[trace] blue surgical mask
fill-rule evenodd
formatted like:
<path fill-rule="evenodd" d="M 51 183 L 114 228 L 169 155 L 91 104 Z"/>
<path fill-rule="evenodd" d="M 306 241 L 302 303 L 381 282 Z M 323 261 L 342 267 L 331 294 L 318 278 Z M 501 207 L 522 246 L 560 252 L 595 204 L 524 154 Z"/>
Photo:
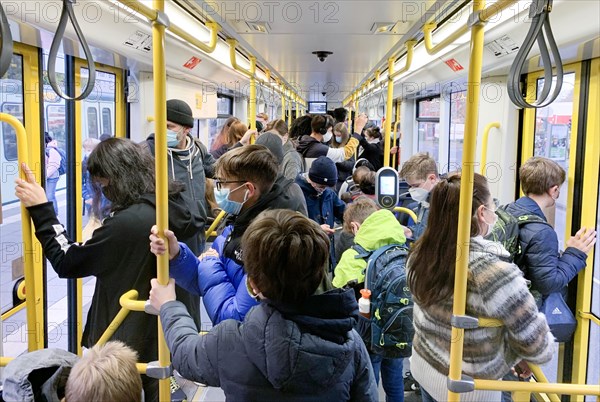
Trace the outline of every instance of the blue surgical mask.
<path fill-rule="evenodd" d="M 244 204 L 247 200 L 248 196 L 248 189 L 245 194 L 243 202 L 239 202 L 231 200 L 229 198 L 230 193 L 244 186 L 244 184 L 232 190 L 225 188 L 221 188 L 221 190 L 215 189 L 214 193 L 216 201 L 220 208 L 228 214 L 237 215 L 239 214 Z"/>
<path fill-rule="evenodd" d="M 336 136 L 335 139 L 336 143 L 341 144 L 343 142 L 343 138 L 340 136 L 341 137 Z"/>
<path fill-rule="evenodd" d="M 179 143 L 179 139 L 177 138 L 178 132 L 171 130 L 168 129 L 167 132 L 166 137 L 167 135 L 167 146 L 171 148 L 176 147 Z"/>

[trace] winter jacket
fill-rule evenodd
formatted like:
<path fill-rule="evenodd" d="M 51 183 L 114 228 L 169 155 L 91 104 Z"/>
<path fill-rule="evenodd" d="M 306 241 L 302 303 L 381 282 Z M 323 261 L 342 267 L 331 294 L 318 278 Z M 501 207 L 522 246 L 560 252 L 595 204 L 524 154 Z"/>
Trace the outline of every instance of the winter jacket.
<path fill-rule="evenodd" d="M 183 377 L 205 384 L 222 388 L 228 401 L 320 401 L 378 401 L 378 394 L 368 354 L 360 336 L 351 328 L 359 313 L 352 291 L 334 290 L 323 294 L 311 296 L 302 306 L 279 305 L 266 300 L 250 311 L 243 322 L 228 319 L 215 327 L 207 334 L 201 337 L 182 304 L 174 300 L 163 304 L 160 315 L 167 343 L 172 353 L 172 365 Z"/>
<path fill-rule="evenodd" d="M 521 272 L 516 265 L 500 261 L 509 254 L 500 244 L 488 241 L 478 236 L 471 238 L 468 270 L 466 315 L 474 317 L 486 317 L 502 321 L 502 327 L 481 327 L 465 330 L 462 371 L 470 377 L 485 379 L 501 379 L 519 360 L 526 360 L 535 364 L 543 364 L 551 360 L 555 349 L 553 336 L 550 332 L 545 318 L 538 310 Z M 428 307 L 421 306 L 415 299 L 413 318 L 415 332 L 411 362 L 411 372 L 420 385 L 437 400 L 446 400 L 452 327 L 450 323 L 453 312 L 453 295 Z M 411 255 L 406 268 L 411 270 Z M 479 397 L 477 401 L 490 399 Z"/>
<path fill-rule="evenodd" d="M 135 203 L 124 209 L 112 213 L 84 244 L 74 242 L 66 236 L 66 231 L 57 219 L 51 202 L 33 206 L 28 208 L 36 230 L 36 235 L 53 268 L 61 278 L 81 278 L 89 276 L 96 276 L 96 285 L 83 334 L 82 345 L 89 348 L 96 344 L 99 339 L 120 310 L 119 299 L 123 294 L 133 289 L 138 291 L 138 300 L 147 300 L 150 289 L 150 280 L 156 276 L 156 257 L 149 251 L 148 238 L 151 227 L 156 223 L 155 194 L 146 194 Z M 116 331 L 111 339 L 122 341 L 138 352 L 140 362 L 157 360 L 157 319 L 145 313 L 132 311 Z M 190 237 L 197 229 L 180 194 L 170 196 L 169 209 L 169 228 L 182 238 Z M 186 305 L 193 317 L 199 322 L 199 298 L 179 289 L 178 296 Z"/>
<path fill-rule="evenodd" d="M 336 191 L 339 192 L 344 182 L 352 175 L 355 163 L 355 159 L 353 155 L 351 158 L 343 162 L 336 162 L 336 166 L 338 174 L 338 180 L 335 187 Z"/>
<path fill-rule="evenodd" d="M 302 157 L 296 150 L 292 142 L 288 140 L 283 146 L 283 160 L 281 166 L 281 171 L 283 175 L 286 179 L 295 180 L 298 174 L 303 171 L 303 164 Z"/>
<path fill-rule="evenodd" d="M 213 243 L 211 247 L 218 252 L 219 257 L 209 256 L 200 261 L 190 249 L 180 242 L 180 254 L 170 262 L 170 274 L 175 280 L 177 284 L 193 294 L 201 295 L 206 309 L 211 321 L 215 324 L 230 318 L 242 320 L 249 309 L 257 304 L 247 291 L 241 246 L 241 238 L 252 220 L 261 212 L 268 209 L 288 209 L 300 212 L 306 209 L 300 200 L 290 197 L 286 194 L 288 190 L 294 183 L 279 176 L 270 191 L 262 196 L 259 201 L 236 217 L 233 224 L 226 227 Z"/>
<path fill-rule="evenodd" d="M 412 238 L 416 241 L 424 232 L 427 226 L 430 205 L 429 203 L 431 195 L 431 192 L 430 192 L 425 202 L 415 202 L 411 203 L 406 207 L 413 211 L 417 216 L 417 222 L 414 222 L 412 218 L 409 218 L 408 225 L 412 232 Z"/>
<path fill-rule="evenodd" d="M 384 142 L 380 140 L 375 143 L 370 143 L 363 137 L 361 137 L 358 158 L 364 158 L 368 160 L 373 166 L 376 172 L 383 166 L 384 148 Z"/>
<path fill-rule="evenodd" d="M 185 187 L 185 191 L 181 193 L 184 200 L 197 225 L 196 232 L 187 238 L 181 238 L 180 240 L 186 243 L 195 253 L 199 254 L 203 252 L 205 237 L 204 233 L 205 223 L 207 222 L 208 210 L 205 198 L 205 177 L 213 178 L 215 160 L 202 143 L 188 135 L 187 140 L 187 147 L 182 150 L 175 148 L 167 148 L 169 177 L 182 183 Z M 151 134 L 142 145 L 148 148 L 152 155 L 155 156 L 155 149 L 154 134 Z"/>
<path fill-rule="evenodd" d="M 356 151 L 361 137 L 355 133 L 349 139 L 346 145 L 342 148 L 332 148 L 327 145 L 320 142 L 309 135 L 305 135 L 300 138 L 298 145 L 296 149 L 304 158 L 311 159 L 315 159 L 321 156 L 326 156 L 336 162 L 342 162 L 352 157 Z"/>
<path fill-rule="evenodd" d="M 531 290 L 540 292 L 543 296 L 560 291 L 586 266 L 587 254 L 573 247 L 567 247 L 563 254 L 559 254 L 558 238 L 556 233 L 549 224 L 531 222 L 519 227 L 519 239 L 522 257 L 517 262 L 524 273 L 526 278 L 531 281 Z M 523 197 L 508 205 L 506 211 L 516 217 L 530 214 L 538 216 L 546 221 L 544 214 L 536 202 L 528 197 Z"/>
<path fill-rule="evenodd" d="M 218 159 L 228 151 L 230 150 L 230 148 L 228 144 L 224 144 L 219 147 L 211 151 L 210 152 L 211 155 L 215 160 Z"/>
<path fill-rule="evenodd" d="M 368 251 L 376 250 L 383 246 L 396 243 L 403 244 L 407 241 L 403 229 L 392 213 L 388 210 L 383 209 L 373 213 L 367 217 L 358 230 L 354 239 L 354 243 L 359 245 Z M 363 258 L 356 259 L 357 251 L 351 248 L 344 252 L 334 272 L 333 285 L 339 288 L 344 287 L 350 280 L 356 280 L 358 284 L 364 282 L 364 270 L 366 267 L 366 262 Z"/>
<path fill-rule="evenodd" d="M 308 217 L 320 224 L 327 224 L 331 227 L 333 227 L 336 219 L 342 221 L 346 204 L 340 200 L 335 191 L 330 188 L 326 188 L 324 192 L 319 195 L 315 189 L 308 183 L 306 174 L 301 174 L 296 178 L 296 182 L 301 188 L 305 198 L 308 212 Z"/>

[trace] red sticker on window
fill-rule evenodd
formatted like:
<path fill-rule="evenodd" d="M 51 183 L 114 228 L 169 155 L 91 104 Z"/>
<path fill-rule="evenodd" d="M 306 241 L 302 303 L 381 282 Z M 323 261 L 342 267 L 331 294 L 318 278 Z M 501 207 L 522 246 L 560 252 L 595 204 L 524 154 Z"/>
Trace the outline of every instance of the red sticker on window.
<path fill-rule="evenodd" d="M 450 59 L 444 62 L 455 72 L 459 71 L 464 69 L 462 65 L 455 59 Z"/>
<path fill-rule="evenodd" d="M 201 61 L 201 59 L 196 57 L 192 57 L 182 66 L 189 69 L 194 69 Z"/>

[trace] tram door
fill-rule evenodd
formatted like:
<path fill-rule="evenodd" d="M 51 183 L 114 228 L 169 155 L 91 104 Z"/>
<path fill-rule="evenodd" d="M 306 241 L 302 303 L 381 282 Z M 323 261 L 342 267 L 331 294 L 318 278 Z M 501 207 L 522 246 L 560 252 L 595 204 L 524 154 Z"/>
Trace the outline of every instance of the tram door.
<path fill-rule="evenodd" d="M 560 189 L 560 194 L 554 211 L 544 211 L 557 234 L 561 251 L 565 249 L 565 243 L 581 227 L 598 228 L 598 178 L 599 174 L 598 149 L 598 137 L 600 133 L 597 114 L 598 102 L 598 72 L 599 63 L 597 59 L 566 66 L 561 92 L 555 101 L 547 107 L 536 109 L 528 109 L 524 112 L 522 163 L 532 156 L 542 156 L 556 161 L 566 172 L 567 179 Z M 578 316 L 578 329 L 573 342 L 561 345 L 559 354 L 555 356 L 552 362 L 542 367 L 549 381 L 599 384 L 599 373 L 597 357 L 588 355 L 600 347 L 600 329 L 592 320 Z M 576 287 L 573 282 L 569 292 L 577 295 L 577 312 L 590 313 L 595 314 L 596 322 L 600 316 L 600 271 L 598 244 L 595 251 L 591 252 L 586 270 L 580 275 Z M 527 77 L 528 97 L 533 100 L 544 84 L 542 73 L 532 73 Z M 582 396 L 575 397 L 571 400 L 585 400 Z M 594 401 L 597 399 L 588 397 L 585 401 Z M 591 301 L 590 291 L 595 300 Z"/>

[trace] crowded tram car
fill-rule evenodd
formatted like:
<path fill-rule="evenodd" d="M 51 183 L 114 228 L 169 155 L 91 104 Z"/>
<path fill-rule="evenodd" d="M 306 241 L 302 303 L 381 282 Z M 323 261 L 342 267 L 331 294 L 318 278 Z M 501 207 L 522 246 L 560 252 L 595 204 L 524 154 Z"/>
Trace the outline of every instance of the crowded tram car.
<path fill-rule="evenodd" d="M 600 399 L 600 249 L 596 238 L 600 225 L 600 2 L 585 0 L 341 0 L 337 1 L 153 0 L 2 0 L 0 7 L 0 249 L 0 401 L 42 400 L 181 401 L 596 401 Z"/>

